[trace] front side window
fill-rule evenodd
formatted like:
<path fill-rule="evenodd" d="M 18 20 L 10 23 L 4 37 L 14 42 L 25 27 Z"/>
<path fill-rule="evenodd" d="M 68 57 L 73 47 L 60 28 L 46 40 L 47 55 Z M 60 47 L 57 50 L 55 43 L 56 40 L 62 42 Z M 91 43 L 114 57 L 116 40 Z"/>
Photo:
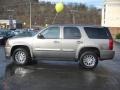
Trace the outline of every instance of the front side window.
<path fill-rule="evenodd" d="M 59 39 L 60 37 L 60 28 L 58 27 L 50 27 L 48 28 L 41 33 L 41 34 L 44 38 L 45 39 Z"/>
<path fill-rule="evenodd" d="M 80 30 L 76 27 L 64 27 L 64 39 L 80 39 L 81 37 Z"/>

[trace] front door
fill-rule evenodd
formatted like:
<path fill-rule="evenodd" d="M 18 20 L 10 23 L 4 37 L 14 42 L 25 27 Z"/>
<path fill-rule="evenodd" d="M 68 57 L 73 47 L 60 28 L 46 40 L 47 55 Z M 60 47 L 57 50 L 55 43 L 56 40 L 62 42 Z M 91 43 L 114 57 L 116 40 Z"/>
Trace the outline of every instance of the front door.
<path fill-rule="evenodd" d="M 61 45 L 60 32 L 60 28 L 58 27 L 48 27 L 48 28 L 41 32 L 39 35 L 43 37 L 39 38 L 38 37 L 34 44 L 34 48 L 35 56 L 41 58 L 54 58 L 52 57 L 57 58 L 60 56 L 61 50 Z"/>

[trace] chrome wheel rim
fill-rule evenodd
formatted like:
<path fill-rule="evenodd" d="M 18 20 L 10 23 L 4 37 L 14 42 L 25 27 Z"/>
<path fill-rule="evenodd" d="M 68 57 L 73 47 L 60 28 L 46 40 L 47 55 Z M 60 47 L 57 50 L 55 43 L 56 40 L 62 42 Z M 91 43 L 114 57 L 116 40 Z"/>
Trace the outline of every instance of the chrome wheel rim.
<path fill-rule="evenodd" d="M 25 52 L 21 51 L 17 51 L 19 52 L 16 52 L 15 56 L 15 60 L 19 63 L 21 64 L 25 63 L 26 59 L 26 55 Z"/>
<path fill-rule="evenodd" d="M 83 62 L 85 66 L 92 67 L 95 65 L 96 61 L 95 57 L 92 55 L 85 55 L 83 58 Z"/>

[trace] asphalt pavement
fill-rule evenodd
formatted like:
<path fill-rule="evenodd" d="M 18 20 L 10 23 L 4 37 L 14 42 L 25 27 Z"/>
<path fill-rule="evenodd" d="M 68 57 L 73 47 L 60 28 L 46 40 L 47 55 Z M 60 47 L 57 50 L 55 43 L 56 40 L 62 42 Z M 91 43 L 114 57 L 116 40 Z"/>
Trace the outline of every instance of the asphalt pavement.
<path fill-rule="evenodd" d="M 119 43 L 115 43 L 115 47 L 114 50 L 116 51 L 115 58 L 112 60 L 103 61 L 99 62 L 99 63 L 96 69 L 89 71 L 91 70 L 86 70 L 82 69 L 79 67 L 77 62 L 68 61 L 70 62 L 64 61 L 49 61 L 45 60 L 39 61 L 36 63 L 31 64 L 33 65 L 23 66 L 18 66 L 13 64 L 12 61 L 5 58 L 4 48 L 2 47 L 0 47 L 0 90 L 120 90 L 120 45 Z"/>

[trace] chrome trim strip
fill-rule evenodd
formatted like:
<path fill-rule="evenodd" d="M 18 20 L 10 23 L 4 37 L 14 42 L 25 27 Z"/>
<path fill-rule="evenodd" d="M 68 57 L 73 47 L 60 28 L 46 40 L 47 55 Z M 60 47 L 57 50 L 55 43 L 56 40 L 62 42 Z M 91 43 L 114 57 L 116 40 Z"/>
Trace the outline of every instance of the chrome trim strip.
<path fill-rule="evenodd" d="M 60 51 L 60 49 L 50 49 L 44 48 L 46 49 L 42 48 L 35 48 L 35 51 Z"/>
<path fill-rule="evenodd" d="M 62 49 L 62 51 L 70 52 L 74 52 L 76 50 L 72 49 Z"/>

